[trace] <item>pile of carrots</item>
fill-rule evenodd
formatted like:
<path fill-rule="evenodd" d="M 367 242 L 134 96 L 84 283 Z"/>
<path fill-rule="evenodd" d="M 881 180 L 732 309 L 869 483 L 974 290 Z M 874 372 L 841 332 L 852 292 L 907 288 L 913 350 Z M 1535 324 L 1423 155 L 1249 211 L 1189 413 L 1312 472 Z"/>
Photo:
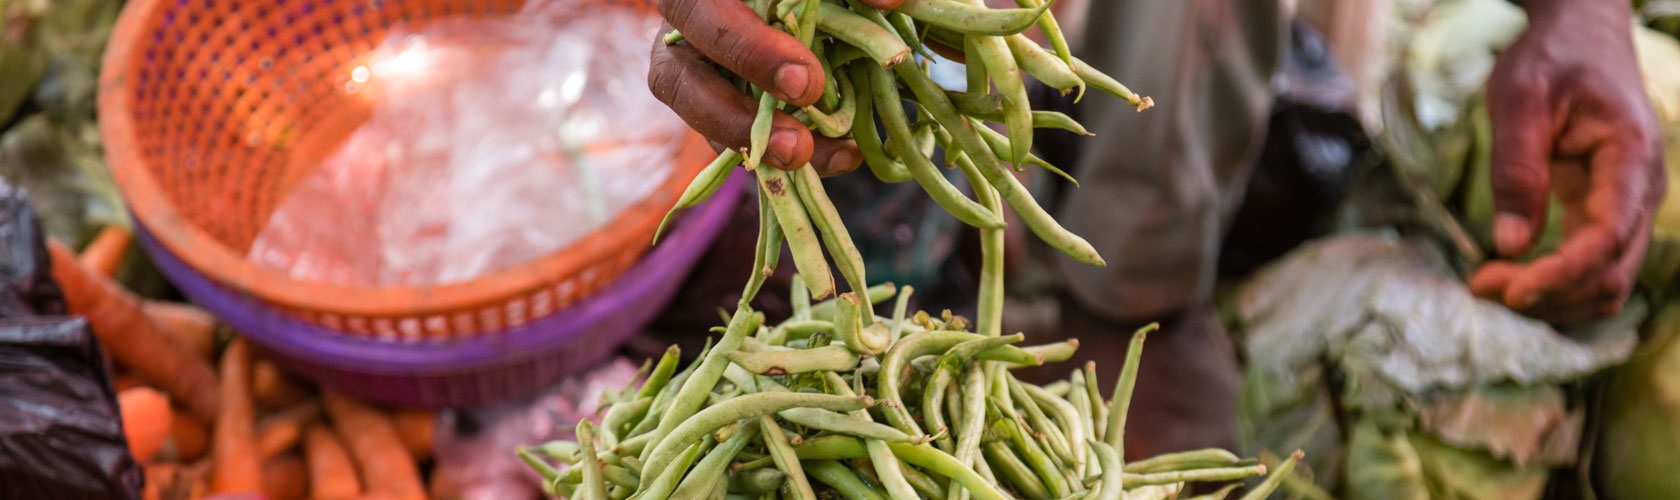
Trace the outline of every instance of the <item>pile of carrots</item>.
<path fill-rule="evenodd" d="M 426 499 L 420 464 L 431 459 L 436 414 L 428 411 L 379 409 L 350 397 L 314 387 L 264 358 L 242 338 L 221 342 L 214 316 L 192 305 L 139 299 L 112 278 L 130 245 L 130 234 L 119 228 L 107 228 L 78 255 L 58 241 L 49 241 L 54 277 L 62 288 L 72 313 L 84 317 L 115 366 L 114 384 L 131 453 L 145 467 L 147 500 L 188 500 L 224 493 L 259 493 L 268 500 Z"/>

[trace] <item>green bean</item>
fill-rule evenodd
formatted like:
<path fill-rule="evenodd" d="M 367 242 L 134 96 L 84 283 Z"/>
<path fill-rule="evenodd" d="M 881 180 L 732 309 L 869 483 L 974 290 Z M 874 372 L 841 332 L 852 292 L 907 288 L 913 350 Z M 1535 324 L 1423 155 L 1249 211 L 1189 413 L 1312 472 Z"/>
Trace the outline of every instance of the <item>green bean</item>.
<path fill-rule="evenodd" d="M 610 488 L 617 488 L 621 487 L 633 490 L 639 485 L 639 479 L 624 467 L 616 466 L 608 466 L 602 468 L 602 474 L 604 478 L 610 486 L 608 496 L 612 496 Z"/>
<path fill-rule="evenodd" d="M 1073 407 L 1077 421 L 1084 428 L 1087 438 L 1101 440 L 1096 434 L 1092 413 L 1092 406 L 1082 372 L 1074 369 L 1071 376 L 1072 385 L 1067 397 L 1068 403 Z M 1086 459 L 1080 471 L 1081 477 L 1090 477 L 1099 466 L 1090 458 L 1089 447 L 1084 440 L 1080 440 L 1078 444 L 1087 451 Z"/>
<path fill-rule="evenodd" d="M 996 94 L 977 92 L 961 92 L 947 91 L 946 94 L 958 112 L 970 116 L 979 115 L 1002 114 L 1002 97 Z"/>
<path fill-rule="evenodd" d="M 1088 398 L 1091 404 L 1093 431 L 1093 437 L 1106 442 L 1106 432 L 1108 420 L 1107 415 L 1107 405 L 1100 393 L 1099 380 L 1096 375 L 1094 361 L 1088 361 L 1082 368 L 1082 374 L 1087 384 L 1086 389 Z"/>
<path fill-rule="evenodd" d="M 863 87 L 855 91 L 857 102 L 857 114 L 852 131 L 852 137 L 858 146 L 865 164 L 876 178 L 883 182 L 895 184 L 911 180 L 911 175 L 900 161 L 887 155 L 876 126 L 875 114 L 874 92 L 868 78 L 868 69 L 862 64 L 851 66 L 849 70 L 854 85 Z"/>
<path fill-rule="evenodd" d="M 682 41 L 684 37 L 680 31 L 673 30 L 665 34 L 662 40 L 665 45 L 673 45 Z"/>
<path fill-rule="evenodd" d="M 991 408 L 1000 415 L 998 423 L 1007 434 L 1015 446 L 1021 453 L 1023 459 L 1043 482 L 1052 498 L 1059 498 L 1067 494 L 1071 486 L 1062 475 L 1051 457 L 1037 441 L 1031 438 L 1031 434 L 1020 416 L 1015 413 L 1010 405 L 995 398 L 990 398 Z"/>
<path fill-rule="evenodd" d="M 688 446 L 681 452 L 675 456 L 669 467 L 662 473 L 653 478 L 651 482 L 641 481 L 647 486 L 631 497 L 640 500 L 662 500 L 670 497 L 671 493 L 677 486 L 678 482 L 704 450 L 706 443 L 702 442 L 697 442 Z M 646 473 L 644 469 L 644 479 Z"/>
<path fill-rule="evenodd" d="M 984 427 L 984 421 L 986 414 L 985 383 L 983 369 L 977 364 L 971 364 L 965 369 L 961 392 L 962 396 L 963 420 L 959 421 L 957 436 L 957 448 L 954 455 L 960 463 L 971 464 L 980 461 L 979 450 Z"/>
<path fill-rule="evenodd" d="M 612 448 L 612 452 L 621 456 L 640 455 L 643 451 L 647 450 L 647 446 L 652 440 L 654 434 L 650 432 L 635 435 L 619 442 L 618 445 Z"/>
<path fill-rule="evenodd" d="M 938 366 L 952 370 L 959 370 L 965 366 L 979 354 L 996 348 L 1020 342 L 1025 338 L 1023 334 L 1018 333 L 1013 335 L 996 337 L 978 338 L 962 342 L 952 347 L 941 355 L 938 360 Z"/>
<path fill-rule="evenodd" d="M 771 414 L 792 408 L 803 407 L 821 408 L 836 411 L 850 411 L 869 407 L 873 402 L 867 397 L 846 397 L 821 394 L 807 394 L 787 392 L 763 392 L 743 395 L 699 411 L 676 427 L 655 446 L 646 462 L 647 467 L 643 472 L 644 480 L 650 473 L 657 474 L 682 447 L 698 440 L 713 430 L 738 420 L 755 416 Z M 768 435 L 769 428 L 760 430 Z"/>
<path fill-rule="evenodd" d="M 746 307 L 739 307 L 731 319 L 727 333 L 706 354 L 700 364 L 681 386 L 660 418 L 658 425 L 650 434 L 649 443 L 660 444 L 675 429 L 690 421 L 717 383 L 723 372 L 730 365 L 725 354 L 737 349 L 749 331 L 755 331 L 762 317 Z M 648 453 L 655 451 L 656 447 L 646 447 L 640 455 L 651 466 L 653 461 L 648 458 Z M 644 470 L 643 479 L 649 479 L 648 471 Z"/>
<path fill-rule="evenodd" d="M 728 490 L 744 493 L 764 494 L 774 492 L 786 482 L 787 474 L 779 470 L 771 468 L 752 469 L 740 470 L 731 472 L 725 482 Z"/>
<path fill-rule="evenodd" d="M 806 114 L 810 122 L 821 135 L 833 138 L 842 137 L 851 132 L 853 127 L 857 103 L 853 86 L 849 80 L 841 79 L 839 84 L 840 98 L 837 111 L 825 112 L 817 106 L 808 106 L 802 109 Z"/>
<path fill-rule="evenodd" d="M 944 420 L 944 402 L 946 390 L 953 378 L 951 370 L 935 369 L 927 380 L 922 393 L 921 411 L 929 430 L 941 436 L 934 441 L 943 450 L 953 450 L 952 439 L 947 432 L 941 434 L 942 431 L 950 431 L 948 424 Z"/>
<path fill-rule="evenodd" d="M 1138 487 L 1171 484 L 1186 482 L 1218 482 L 1239 480 L 1251 477 L 1265 475 L 1267 470 L 1263 464 L 1245 467 L 1224 467 L 1184 470 L 1143 474 L 1123 473 L 1122 477 L 1125 487 L 1129 489 Z"/>
<path fill-rule="evenodd" d="M 957 0 L 907 0 L 896 10 L 923 22 L 972 35 L 1008 35 L 1022 32 L 1033 25 L 1039 16 L 1048 10 L 1052 1 L 1036 8 L 991 9 L 984 6 L 965 3 Z"/>
<path fill-rule="evenodd" d="M 909 300 L 914 291 L 913 287 L 906 285 L 899 293 L 895 305 L 889 333 L 890 343 L 897 343 L 902 337 Z"/>
<path fill-rule="evenodd" d="M 761 433 L 766 446 L 779 470 L 787 474 L 788 489 L 795 500 L 816 500 L 817 498 L 788 439 L 770 414 L 760 416 Z"/>
<path fill-rule="evenodd" d="M 895 442 L 914 442 L 912 437 L 894 428 L 857 417 L 814 408 L 794 408 L 777 413 L 781 418 L 791 423 L 814 429 L 863 438 Z"/>
<path fill-rule="evenodd" d="M 874 91 L 878 114 L 887 130 L 886 146 L 905 162 L 910 173 L 934 201 L 955 217 L 970 225 L 983 228 L 1004 227 L 1001 215 L 988 210 L 983 206 L 965 196 L 924 156 L 914 150 L 909 127 L 902 108 L 894 79 L 884 70 L 870 68 L 871 86 Z M 917 69 L 905 66 L 909 73 L 921 74 Z"/>
<path fill-rule="evenodd" d="M 830 299 L 811 305 L 809 315 L 805 319 L 824 321 L 832 321 L 837 307 L 836 303 L 837 299 Z M 888 282 L 869 287 L 866 291 L 871 304 L 878 304 L 892 297 L 896 291 L 896 286 Z"/>
<path fill-rule="evenodd" d="M 848 292 L 841 295 L 836 302 L 838 306 L 834 331 L 837 338 L 846 344 L 846 348 L 858 354 L 874 356 L 884 352 L 891 344 L 890 331 L 886 324 L 878 323 L 863 324 L 862 320 L 869 317 L 872 321 L 873 316 L 854 293 Z"/>
<path fill-rule="evenodd" d="M 915 492 L 904 476 L 897 459 L 886 445 L 889 442 L 878 439 L 866 439 L 864 444 L 871 462 L 880 482 L 891 498 L 915 498 Z M 824 377 L 830 388 L 843 396 L 850 396 L 855 394 L 835 372 L 827 372 Z M 856 410 L 853 415 L 866 421 L 870 419 L 866 410 Z"/>
<path fill-rule="evenodd" d="M 926 498 L 937 499 L 946 497 L 948 493 L 945 487 L 932 477 L 916 468 L 901 464 L 899 468 L 906 479 L 915 490 Z"/>
<path fill-rule="evenodd" d="M 783 239 L 782 229 L 774 211 L 768 208 L 769 199 L 763 190 L 755 190 L 759 205 L 758 230 L 754 256 L 754 263 L 739 303 L 746 304 L 751 302 L 779 263 Z"/>
<path fill-rule="evenodd" d="M 797 32 L 800 42 L 809 48 L 813 48 L 816 40 L 815 35 L 818 30 L 819 20 L 819 6 L 822 0 L 804 0 L 799 16 L 798 28 Z"/>
<path fill-rule="evenodd" d="M 1037 386 L 1023 383 L 1022 388 L 1037 404 L 1053 413 L 1057 422 L 1059 422 L 1066 433 L 1068 443 L 1072 448 L 1075 463 L 1082 465 L 1088 461 L 1088 447 L 1085 443 L 1090 436 L 1087 427 L 1087 420 L 1083 419 L 1072 403 Z"/>
<path fill-rule="evenodd" d="M 750 131 L 750 144 L 744 165 L 747 170 L 755 170 L 760 164 L 767 147 L 773 123 L 773 114 L 780 102 L 770 93 L 766 92 L 760 96 L 758 111 Z"/>
<path fill-rule="evenodd" d="M 778 169 L 762 169 L 756 171 L 760 187 L 767 197 L 786 238 L 796 266 L 810 291 L 813 299 L 821 299 L 834 295 L 835 289 L 832 275 L 815 231 L 799 197 L 799 191 L 789 177 L 789 173 Z"/>
<path fill-rule="evenodd" d="M 784 331 L 781 335 L 790 340 L 807 338 L 816 333 L 832 333 L 835 327 L 833 323 L 828 321 L 806 319 L 808 320 L 790 320 L 775 327 Z M 807 301 L 805 308 L 808 316 L 810 307 Z"/>
<path fill-rule="evenodd" d="M 1141 358 L 1143 346 L 1148 333 L 1159 326 L 1151 324 L 1135 332 L 1131 340 L 1115 389 L 1115 395 L 1110 403 L 1107 427 L 1111 432 L 1106 435 L 1106 442 L 1116 450 L 1124 450 L 1124 432 Z"/>
<path fill-rule="evenodd" d="M 1000 500 L 1005 497 L 973 471 L 970 467 L 959 462 L 954 458 L 925 444 L 918 445 L 902 444 L 887 444 L 893 453 L 903 461 L 931 472 L 948 477 L 965 488 L 978 500 Z"/>
<path fill-rule="evenodd" d="M 811 297 L 807 286 L 803 277 L 796 272 L 791 280 L 790 293 L 790 306 L 792 313 L 792 319 L 810 319 L 812 314 L 812 308 Z"/>
<path fill-rule="evenodd" d="M 636 394 L 636 398 L 652 397 L 665 387 L 675 372 L 680 359 L 681 348 L 672 344 L 664 353 Z"/>
<path fill-rule="evenodd" d="M 823 92 L 820 96 L 817 105 L 819 109 L 825 113 L 833 113 L 840 104 L 840 97 L 838 83 L 838 76 L 835 72 L 836 65 L 827 57 L 827 44 L 819 42 L 811 44 L 811 49 L 823 70 Z"/>
<path fill-rule="evenodd" d="M 890 24 L 894 26 L 894 30 L 905 44 L 911 47 L 918 52 L 926 54 L 925 50 L 922 46 L 922 34 L 918 30 L 914 19 L 910 16 L 900 11 L 895 10 L 887 15 Z"/>
<path fill-rule="evenodd" d="M 1014 208 L 1017 214 L 1042 240 L 1081 262 L 1101 266 L 1106 264 L 1086 240 L 1061 227 L 1031 196 L 1015 177 L 998 164 L 996 159 L 975 130 L 973 125 L 956 113 L 940 88 L 926 76 L 913 68 L 904 67 L 894 70 L 938 121 L 952 133 L 953 138 L 978 168 L 1004 201 Z"/>
<path fill-rule="evenodd" d="M 681 209 L 692 207 L 710 198 L 725 182 L 736 166 L 741 163 L 742 157 L 739 151 L 726 148 L 709 164 L 700 171 L 685 189 L 674 206 L 667 213 L 661 221 L 653 237 L 653 242 L 656 243 L 674 214 Z"/>
<path fill-rule="evenodd" d="M 923 157 L 931 158 L 938 146 L 937 135 L 938 124 L 930 120 L 919 119 L 915 123 L 912 132 L 913 143 L 917 152 Z"/>
<path fill-rule="evenodd" d="M 826 435 L 808 439 L 794 447 L 797 457 L 802 460 L 842 460 L 868 458 L 868 451 L 862 440 L 854 437 L 841 435 Z"/>
<path fill-rule="evenodd" d="M 885 11 L 873 8 L 858 0 L 847 0 L 845 2 L 852 12 L 861 16 L 869 20 L 873 23 L 892 33 L 896 37 L 900 36 L 895 27 L 887 18 Z"/>
<path fill-rule="evenodd" d="M 1070 63 L 1059 59 L 1022 34 L 1003 37 L 1019 68 L 1050 87 L 1060 90 L 1064 95 L 1072 89 L 1083 89 L 1086 84 L 1073 70 Z M 1046 18 L 1050 13 L 1046 12 Z"/>
<path fill-rule="evenodd" d="M 1198 450 L 1164 454 L 1139 461 L 1126 464 L 1125 472 L 1138 474 L 1237 465 L 1243 460 L 1226 450 L 1215 448 L 1207 448 Z"/>
<path fill-rule="evenodd" d="M 1066 361 L 1074 355 L 1079 347 L 1079 343 L 1077 339 L 1067 339 L 1065 341 L 1022 348 L 1025 352 L 1041 356 L 1044 362 L 1061 362 Z"/>
<path fill-rule="evenodd" d="M 1302 451 L 1296 449 L 1285 462 L 1270 473 L 1259 485 L 1245 493 L 1239 500 L 1261 500 L 1266 498 L 1280 486 L 1284 480 L 1292 475 L 1295 468 L 1304 456 Z"/>
<path fill-rule="evenodd" d="M 553 440 L 534 448 L 521 447 L 531 452 L 539 453 L 567 464 L 575 464 L 579 457 L 578 453 L 579 449 L 577 443 L 571 441 L 559 440 Z"/>
<path fill-rule="evenodd" d="M 1103 471 L 1101 492 L 1096 496 L 1096 500 L 1122 500 L 1125 496 L 1122 480 L 1123 470 L 1122 459 L 1117 449 L 1105 442 L 1093 440 L 1088 444 L 1097 457 Z"/>
<path fill-rule="evenodd" d="M 1072 66 L 1072 61 L 1071 51 L 1064 35 L 1056 19 L 1053 11 L 1046 11 L 1036 22 L 1057 56 L 1065 66 Z M 1016 0 L 1018 7 L 1027 8 L 1039 7 L 1041 0 Z"/>
<path fill-rule="evenodd" d="M 1024 462 L 1009 449 L 1006 443 L 999 441 L 983 444 L 982 449 L 983 453 L 989 463 L 997 468 L 997 472 L 1017 491 L 1030 499 L 1047 499 L 1054 498 L 1048 492 L 1043 482 L 1037 478 Z"/>
<path fill-rule="evenodd" d="M 774 464 L 773 457 L 767 455 L 763 457 L 740 463 L 736 463 L 731 466 L 732 470 L 739 471 L 757 470 L 768 467 L 772 467 Z"/>
<path fill-rule="evenodd" d="M 890 424 L 914 436 L 921 436 L 922 432 L 915 423 L 905 407 L 899 388 L 899 375 L 909 361 L 921 356 L 943 352 L 962 342 L 978 338 L 978 335 L 962 332 L 934 331 L 906 336 L 890 348 L 882 359 L 881 373 L 878 377 L 878 393 L 885 402 L 884 411 Z"/>
<path fill-rule="evenodd" d="M 630 419 L 643 415 L 649 410 L 654 398 L 650 396 L 644 396 L 630 402 L 612 405 L 602 419 L 600 438 L 604 448 L 610 449 L 616 446 L 618 442 L 618 429 L 625 427 Z"/>
<path fill-rule="evenodd" d="M 971 119 L 975 128 L 995 155 L 1006 158 L 1012 154 L 1007 138 L 1000 133 L 981 123 L 978 118 Z M 1051 164 L 1034 154 L 1029 153 L 1023 165 L 1032 165 L 1041 167 L 1061 177 L 1077 187 L 1079 183 L 1076 179 L 1066 172 Z"/>
<path fill-rule="evenodd" d="M 779 375 L 811 372 L 816 371 L 847 371 L 855 368 L 859 360 L 858 356 L 844 347 L 831 345 L 823 348 L 800 350 L 773 350 L 749 353 L 745 352 L 734 352 L 727 355 L 728 359 L 755 374 L 764 375 Z"/>
<path fill-rule="evenodd" d="M 956 383 L 956 378 L 962 374 L 957 371 L 952 371 L 950 376 L 952 381 L 945 385 L 945 395 L 941 403 L 946 412 L 948 436 L 943 436 L 935 443 L 944 451 L 955 454 L 957 450 L 955 444 L 957 429 L 950 426 L 959 425 L 964 420 L 961 384 Z"/>
<path fill-rule="evenodd" d="M 581 469 L 582 481 L 581 500 L 606 500 L 607 495 L 605 481 L 603 476 L 601 460 L 597 456 L 594 442 L 593 427 L 589 420 L 583 419 L 578 422 L 575 429 L 575 434 L 579 442 L 581 457 L 577 467 Z"/>
<path fill-rule="evenodd" d="M 752 420 L 745 420 L 736 425 L 735 432 L 707 453 L 686 476 L 672 494 L 673 498 L 699 498 L 703 493 L 713 491 L 715 483 L 720 481 L 734 457 L 742 450 L 746 448 L 759 433 L 757 422 Z"/>
<path fill-rule="evenodd" d="M 1032 112 L 1032 122 L 1034 128 L 1047 128 L 1064 130 L 1075 134 L 1087 136 L 1093 135 L 1080 123 L 1064 113 L 1053 111 L 1038 110 Z M 1000 107 L 997 111 L 982 113 L 973 113 L 962 111 L 959 107 L 959 112 L 972 118 L 984 121 L 1002 123 L 1004 116 Z M 992 149 L 996 150 L 1000 148 L 994 145 Z M 1007 140 L 1003 143 L 1007 147 Z"/>
<path fill-rule="evenodd" d="M 1045 441 L 1049 450 L 1066 465 L 1076 465 L 1083 462 L 1083 458 L 1076 456 L 1067 434 L 1051 420 L 1018 380 L 1006 373 L 1005 377 L 1013 398 L 1026 413 L 1027 418 L 1040 433 L 1046 437 Z"/>
<path fill-rule="evenodd" d="M 550 464 L 535 455 L 530 448 L 524 447 L 516 448 L 516 455 L 529 466 L 533 469 L 547 482 L 554 480 L 562 474 Z"/>
<path fill-rule="evenodd" d="M 805 465 L 812 477 L 832 488 L 843 497 L 849 500 L 886 500 L 881 495 L 877 493 L 846 466 L 833 460 L 812 460 Z"/>
<path fill-rule="evenodd" d="M 824 2 L 819 8 L 818 17 L 819 29 L 852 46 L 859 48 L 882 67 L 892 67 L 905 61 L 909 56 L 911 51 L 909 46 L 895 34 L 869 20 L 841 6 Z"/>
<path fill-rule="evenodd" d="M 1153 100 L 1148 97 L 1140 97 L 1122 84 L 1076 57 L 1072 61 L 1072 66 L 1076 74 L 1089 85 L 1103 91 L 1125 100 L 1140 112 L 1154 106 Z"/>
<path fill-rule="evenodd" d="M 621 456 L 620 461 L 625 469 L 638 475 L 643 468 L 643 463 L 635 456 Z"/>
<path fill-rule="evenodd" d="M 977 58 L 983 62 L 993 84 L 1003 101 L 1002 106 L 1013 156 L 1004 158 L 1012 163 L 1019 164 L 1025 161 L 1026 154 L 1030 152 L 1033 136 L 1030 103 L 1020 68 L 1011 54 L 1011 48 L 1002 37 L 968 35 L 975 41 L 972 45 L 975 51 L 968 57 Z M 967 0 L 969 4 L 984 8 L 984 0 Z"/>
<path fill-rule="evenodd" d="M 983 60 L 977 57 L 971 58 L 965 57 L 965 92 L 990 95 L 991 86 L 988 73 Z M 965 54 L 976 53 L 976 43 L 979 37 L 970 37 L 955 33 L 949 38 L 943 38 L 936 36 L 940 31 L 949 31 L 929 26 L 928 35 L 950 46 L 962 48 Z M 1000 95 L 997 102 L 996 111 L 1002 114 L 1002 103 Z"/>

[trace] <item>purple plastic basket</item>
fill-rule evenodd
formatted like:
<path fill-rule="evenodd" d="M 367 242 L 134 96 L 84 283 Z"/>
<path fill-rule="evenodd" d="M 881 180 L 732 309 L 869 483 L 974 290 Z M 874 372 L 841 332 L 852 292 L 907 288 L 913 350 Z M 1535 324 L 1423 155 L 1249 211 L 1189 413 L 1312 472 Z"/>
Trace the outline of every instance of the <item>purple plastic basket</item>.
<path fill-rule="evenodd" d="M 585 370 L 610 355 L 622 342 L 645 327 L 672 298 L 687 275 L 727 223 L 738 202 L 745 176 L 737 173 L 710 201 L 687 211 L 658 245 L 616 281 L 567 309 L 504 331 L 463 340 L 410 342 L 381 341 L 340 332 L 292 318 L 252 298 L 216 284 L 163 249 L 145 229 L 136 225 L 136 238 L 160 269 L 183 293 L 266 351 L 273 360 L 329 388 L 376 401 L 402 406 L 436 408 L 476 406 L 532 394 L 568 375 Z"/>

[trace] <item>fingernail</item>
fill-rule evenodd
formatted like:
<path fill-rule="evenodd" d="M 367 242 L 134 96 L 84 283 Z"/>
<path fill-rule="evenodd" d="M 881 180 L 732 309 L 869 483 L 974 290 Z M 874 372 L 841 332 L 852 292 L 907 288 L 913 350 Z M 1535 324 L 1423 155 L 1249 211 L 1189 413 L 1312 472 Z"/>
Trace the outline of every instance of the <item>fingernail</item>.
<path fill-rule="evenodd" d="M 809 70 L 803 65 L 789 62 L 778 69 L 776 76 L 776 83 L 779 89 L 786 93 L 787 99 L 797 101 L 804 99 L 809 91 Z"/>
<path fill-rule="evenodd" d="M 775 130 L 772 134 L 768 146 L 768 152 L 776 164 L 783 167 L 790 166 L 794 157 L 798 141 L 798 137 L 795 132 L 784 130 Z"/>
<path fill-rule="evenodd" d="M 827 165 L 829 174 L 840 174 L 850 172 L 856 168 L 859 157 L 847 149 L 842 148 L 831 155 Z"/>
<path fill-rule="evenodd" d="M 1522 248 L 1526 246 L 1531 237 L 1532 230 L 1527 220 L 1520 216 L 1512 214 L 1500 214 L 1495 217 L 1494 232 L 1494 237 L 1496 248 L 1501 254 L 1509 256 L 1521 252 Z"/>

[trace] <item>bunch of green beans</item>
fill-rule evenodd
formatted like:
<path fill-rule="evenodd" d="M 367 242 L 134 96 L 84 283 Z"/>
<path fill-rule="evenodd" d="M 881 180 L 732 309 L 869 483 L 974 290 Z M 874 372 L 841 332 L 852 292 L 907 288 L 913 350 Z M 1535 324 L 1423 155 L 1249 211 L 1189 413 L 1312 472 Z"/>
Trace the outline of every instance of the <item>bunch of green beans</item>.
<path fill-rule="evenodd" d="M 1123 464 L 1124 427 L 1147 329 L 1136 333 L 1113 394 L 1105 399 L 1097 388 L 1093 363 L 1072 371 L 1067 380 L 1041 386 L 1016 379 L 1008 369 L 1066 360 L 1076 352 L 1077 340 L 1020 348 L 1024 335 L 989 336 L 967 331 L 965 318 L 906 311 L 911 290 L 881 284 L 861 296 L 848 293 L 818 304 L 796 299 L 793 317 L 778 325 L 762 325 L 762 316 L 743 306 L 732 317 L 721 338 L 681 371 L 678 348 L 672 346 L 658 362 L 644 364 L 639 383 L 607 395 L 610 404 L 598 424 L 579 422 L 574 441 L 556 441 L 518 451 L 543 476 L 548 494 L 580 499 L 957 499 L 1172 498 L 1189 482 L 1229 482 L 1267 474 L 1266 466 L 1219 449 L 1195 450 Z M 898 293 L 892 316 L 872 318 L 885 336 L 883 349 L 860 347 L 844 323 L 867 303 L 886 302 Z M 1272 493 L 1301 458 L 1298 451 L 1242 499 L 1260 499 Z M 1199 498 L 1225 498 L 1228 488 Z M 571 465 L 561 473 L 553 462 Z"/>
<path fill-rule="evenodd" d="M 1002 204 L 1010 205 L 1025 225 L 1046 242 L 1080 261 L 1100 266 L 1106 263 L 1085 239 L 1066 230 L 1040 206 L 1013 173 L 1035 165 L 1071 180 L 1069 175 L 1032 153 L 1033 128 L 1057 128 L 1088 135 L 1085 128 L 1066 114 L 1030 109 L 1024 74 L 1063 91 L 1084 93 L 1087 85 L 1118 96 L 1142 111 L 1153 103 L 1071 55 L 1046 0 L 1017 0 L 1020 8 L 990 9 L 980 0 L 910 0 L 894 11 L 880 11 L 855 0 L 744 0 L 760 18 L 804 41 L 824 66 L 825 82 L 822 98 L 808 107 L 792 107 L 736 77 L 738 86 L 758 99 L 759 106 L 748 149 L 723 151 L 690 185 L 672 211 L 697 204 L 711 196 L 739 164 L 754 173 L 781 229 L 775 234 L 789 242 L 797 269 L 807 277 L 810 293 L 819 300 L 835 293 L 831 269 L 822 252 L 825 247 L 853 291 L 866 287 L 862 263 L 834 212 L 813 169 L 808 164 L 791 172 L 757 168 L 767 147 L 774 111 L 783 110 L 823 136 L 854 139 L 870 172 L 885 183 L 916 182 L 938 205 L 965 223 L 984 229 L 1003 228 Z M 949 54 L 961 51 L 967 73 L 966 89 L 950 92 L 930 79 L 927 55 L 934 46 Z M 974 186 L 972 199 L 949 180 L 931 160 L 935 147 L 943 148 L 946 168 L 959 168 Z M 1052 45 L 1044 49 L 1021 32 L 1037 25 Z M 665 41 L 675 43 L 682 35 L 674 31 Z M 1006 133 L 995 131 L 988 123 L 1001 124 Z M 1002 202 L 988 206 L 990 196 Z"/>
<path fill-rule="evenodd" d="M 579 422 L 574 441 L 557 441 L 517 451 L 544 479 L 549 494 L 580 499 L 927 499 L 934 500 L 1174 498 L 1189 482 L 1233 482 L 1267 474 L 1267 467 L 1224 450 L 1204 449 L 1124 463 L 1124 430 L 1147 329 L 1135 333 L 1113 394 L 1101 395 L 1092 363 L 1072 371 L 1067 380 L 1041 386 L 1018 380 L 1009 369 L 1068 360 L 1078 348 L 1077 340 L 1021 348 L 1024 334 L 1002 335 L 1004 204 L 1046 242 L 1081 261 L 1102 266 L 1103 260 L 1085 240 L 1063 228 L 1038 205 L 1009 169 L 1034 165 L 1067 176 L 1030 152 L 1033 127 L 1054 127 L 1085 134 L 1085 129 L 1066 115 L 1029 109 L 1022 73 L 1070 93 L 1094 85 L 1144 110 L 1152 103 L 1070 55 L 1046 1 L 1018 0 L 1019 9 L 987 9 L 981 0 L 907 0 L 899 9 L 881 12 L 855 0 L 744 0 L 761 18 L 805 41 L 823 64 L 827 81 L 819 102 L 796 110 L 742 81 L 739 87 L 760 100 L 749 149 L 724 151 L 689 185 L 674 210 L 693 206 L 711 196 L 739 164 L 756 176 L 760 211 L 755 263 L 736 310 L 696 360 L 680 371 L 678 348 L 643 366 L 642 382 L 612 394 L 599 423 Z M 811 165 L 792 170 L 759 168 L 776 110 L 786 111 L 820 134 L 855 139 L 871 172 L 885 182 L 915 181 L 944 209 L 980 230 L 982 262 L 976 319 L 908 311 L 910 287 L 869 286 L 861 257 Z M 791 318 L 772 326 L 749 306 L 780 258 L 785 241 L 799 274 L 793 282 Z M 909 61 L 936 45 L 966 54 L 967 88 L 949 91 L 932 82 L 927 67 Z M 1241 498 L 1261 499 L 1273 492 L 1302 458 L 1298 450 Z M 945 149 L 946 167 L 961 169 L 973 198 L 952 184 L 930 159 L 936 147 Z M 1045 50 L 1020 33 L 1036 24 L 1053 46 Z M 889 315 L 878 315 L 874 306 L 897 297 Z M 1235 485 L 1197 498 L 1225 498 Z M 845 292 L 835 283 L 830 262 L 844 278 Z"/>

